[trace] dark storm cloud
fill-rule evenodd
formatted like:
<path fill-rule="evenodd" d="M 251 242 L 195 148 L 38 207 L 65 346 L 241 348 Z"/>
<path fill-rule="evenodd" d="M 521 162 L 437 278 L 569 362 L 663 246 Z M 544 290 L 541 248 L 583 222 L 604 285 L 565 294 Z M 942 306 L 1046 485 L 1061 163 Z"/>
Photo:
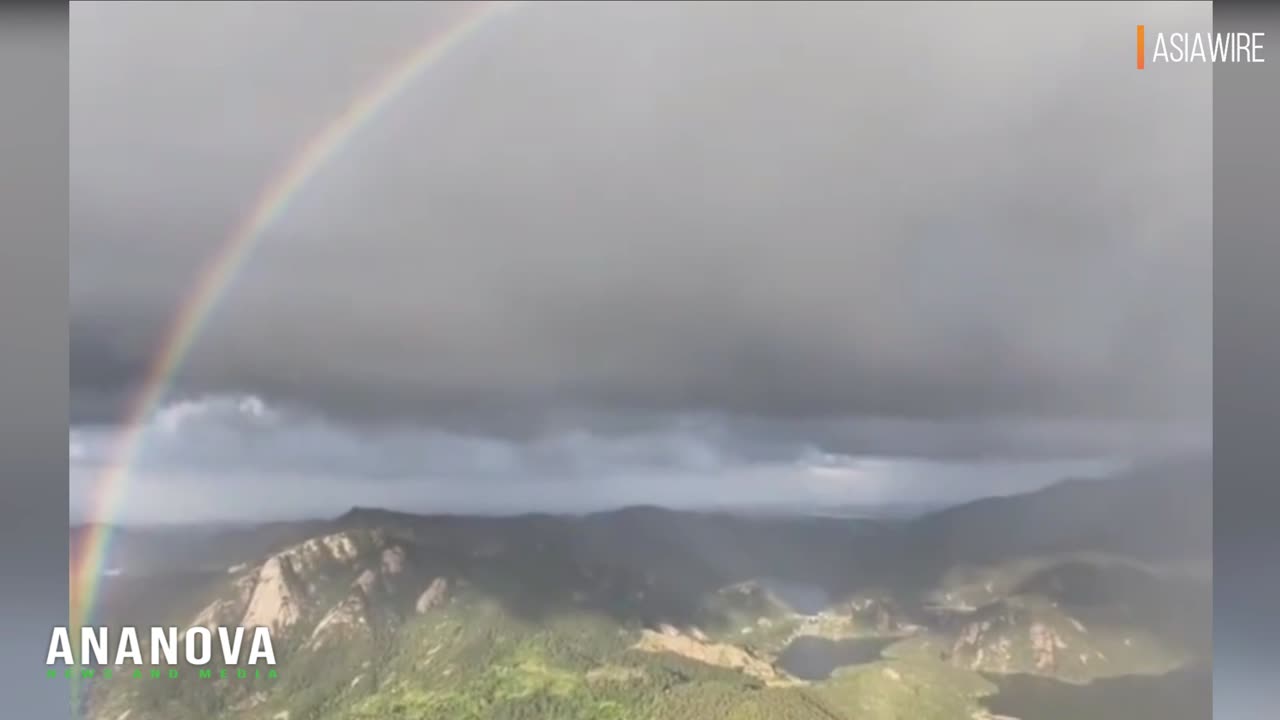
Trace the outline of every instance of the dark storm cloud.
<path fill-rule="evenodd" d="M 1210 72 L 1189 66 L 1138 73 L 1131 68 L 1133 23 L 1208 27 L 1209 6 L 1098 4 L 537 4 L 483 27 L 352 139 L 272 228 L 209 324 L 180 376 L 179 391 L 254 392 L 357 424 L 397 421 L 526 439 L 575 422 L 624 433 L 693 413 L 732 418 L 743 445 L 792 436 L 842 451 L 949 455 L 1107 452 L 1168 442 L 1162 422 L 1203 423 L 1210 394 Z M 293 150 L 391 62 L 461 8 L 410 4 L 186 4 L 94 4 L 73 9 L 72 146 L 72 409 L 82 421 L 110 419 L 196 273 Z"/>
<path fill-rule="evenodd" d="M 335 515 L 354 505 L 374 505 L 412 511 L 484 512 L 587 511 L 640 503 L 682 507 L 826 507 L 849 504 L 874 505 L 899 501 L 952 501 L 1032 489 L 1067 476 L 1098 475 L 1115 466 L 1098 460 L 946 460 L 850 455 L 821 450 L 810 436 L 686 415 L 647 427 L 599 429 L 600 422 L 545 429 L 539 437 L 523 441 L 453 432 L 420 425 L 353 426 L 244 395 L 203 397 L 168 404 L 141 426 L 142 440 L 130 464 L 126 498 L 113 519 L 120 522 L 243 521 Z M 114 427 L 84 425 L 71 429 L 69 441 L 72 518 L 85 519 L 94 484 L 113 457 Z M 902 428 L 891 429 L 890 439 L 902 437 Z"/>

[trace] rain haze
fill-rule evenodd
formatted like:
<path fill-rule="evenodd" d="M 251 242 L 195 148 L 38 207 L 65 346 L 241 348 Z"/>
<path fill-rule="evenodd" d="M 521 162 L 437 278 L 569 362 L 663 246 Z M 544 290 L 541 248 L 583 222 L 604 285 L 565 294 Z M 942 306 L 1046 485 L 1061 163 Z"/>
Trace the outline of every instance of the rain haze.
<path fill-rule="evenodd" d="M 347 139 L 268 228 L 205 322 L 163 405 L 149 420 L 121 513 L 131 521 L 262 519 L 336 514 L 355 504 L 423 511 L 583 510 L 635 503 L 693 505 L 945 502 L 1027 489 L 1163 451 L 1208 447 L 1211 388 L 1211 69 L 1133 73 L 1132 22 L 1208 30 L 1209 4 L 800 4 L 532 3 L 494 17 L 419 76 Z M 195 279 L 299 148 L 418 45 L 456 25 L 467 4 L 321 3 L 76 3 L 71 10 L 71 514 L 82 517 L 130 397 Z"/>

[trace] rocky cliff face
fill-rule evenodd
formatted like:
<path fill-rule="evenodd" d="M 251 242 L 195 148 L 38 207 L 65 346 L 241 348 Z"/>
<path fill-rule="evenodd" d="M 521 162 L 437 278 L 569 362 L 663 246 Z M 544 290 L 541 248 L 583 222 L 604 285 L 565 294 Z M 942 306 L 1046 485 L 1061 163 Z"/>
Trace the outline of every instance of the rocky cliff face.
<path fill-rule="evenodd" d="M 441 578 L 424 579 L 412 563 L 411 554 L 404 544 L 378 529 L 354 529 L 313 538 L 276 552 L 253 568 L 236 568 L 239 573 L 229 580 L 225 592 L 202 609 L 191 622 L 192 626 L 242 625 L 246 627 L 267 627 L 280 635 L 306 631 L 306 647 L 317 649 L 334 633 L 352 631 L 370 632 L 374 623 L 415 609 L 414 599 L 420 613 L 441 603 L 447 592 L 447 583 Z"/>
<path fill-rule="evenodd" d="M 419 614 L 423 614 L 444 604 L 448 600 L 449 584 L 446 578 L 435 578 L 419 596 L 415 603 L 415 611 Z"/>
<path fill-rule="evenodd" d="M 770 685 L 786 685 L 795 682 L 775 669 L 771 663 L 736 645 L 712 642 L 695 627 L 684 632 L 670 625 L 662 625 L 656 630 L 644 629 L 634 649 L 646 652 L 663 653 L 672 653 L 707 664 L 734 670 L 759 679 Z"/>
<path fill-rule="evenodd" d="M 357 585 L 349 595 L 327 612 L 316 625 L 305 647 L 313 651 L 322 648 L 327 642 L 343 640 L 355 634 L 368 636 L 371 632 L 370 613 L 370 605 L 367 595 Z"/>
<path fill-rule="evenodd" d="M 239 624 L 248 627 L 266 626 L 275 631 L 288 629 L 302 617 L 302 596 L 306 591 L 295 569 L 291 558 L 287 556 L 276 556 L 267 560 L 260 569 L 246 610 Z"/>
<path fill-rule="evenodd" d="M 1183 657 L 1181 650 L 1157 637 L 1128 625 L 1111 625 L 1095 628 L 1075 615 L 1072 610 L 1046 598 L 1017 596 L 981 607 L 943 637 L 943 657 L 959 667 L 990 673 L 1026 673 L 1079 682 L 1135 672 L 1166 673 Z"/>

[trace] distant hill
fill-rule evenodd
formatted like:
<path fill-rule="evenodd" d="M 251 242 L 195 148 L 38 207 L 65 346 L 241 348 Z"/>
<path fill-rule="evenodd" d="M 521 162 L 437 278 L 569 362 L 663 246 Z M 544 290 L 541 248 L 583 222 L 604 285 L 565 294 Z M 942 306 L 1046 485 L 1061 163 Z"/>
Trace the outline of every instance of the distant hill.
<path fill-rule="evenodd" d="M 1035 555 L 1067 552 L 1104 551 L 1155 560 L 1207 559 L 1212 553 L 1212 462 L 1208 456 L 1186 456 L 1140 465 L 1116 476 L 1102 479 L 1069 479 L 1032 493 L 979 500 L 924 516 L 903 530 L 908 545 L 933 559 L 934 567 L 947 567 L 961 562 L 974 563 L 989 562 L 1018 554 Z"/>

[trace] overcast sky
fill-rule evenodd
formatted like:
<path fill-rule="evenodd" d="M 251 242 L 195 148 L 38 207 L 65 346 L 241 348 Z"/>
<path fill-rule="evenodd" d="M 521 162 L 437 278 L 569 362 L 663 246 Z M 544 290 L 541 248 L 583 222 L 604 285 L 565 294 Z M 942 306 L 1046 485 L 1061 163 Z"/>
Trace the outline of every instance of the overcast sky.
<path fill-rule="evenodd" d="M 1207 65 L 1133 69 L 1133 25 L 1208 30 L 1210 4 L 533 3 L 491 21 L 421 77 L 347 143 L 267 232 L 184 362 L 167 407 L 152 422 L 126 511 L 145 518 L 190 518 L 193 497 L 207 516 L 324 514 L 355 503 L 431 508 L 798 499 L 857 501 L 963 497 L 1030 487 L 1090 463 L 1207 441 L 1211 386 L 1211 73 Z M 403 54 L 457 20 L 466 5 L 438 3 L 111 3 L 72 5 L 71 484 L 82 491 L 100 469 L 120 408 L 193 279 L 290 156 Z"/>

